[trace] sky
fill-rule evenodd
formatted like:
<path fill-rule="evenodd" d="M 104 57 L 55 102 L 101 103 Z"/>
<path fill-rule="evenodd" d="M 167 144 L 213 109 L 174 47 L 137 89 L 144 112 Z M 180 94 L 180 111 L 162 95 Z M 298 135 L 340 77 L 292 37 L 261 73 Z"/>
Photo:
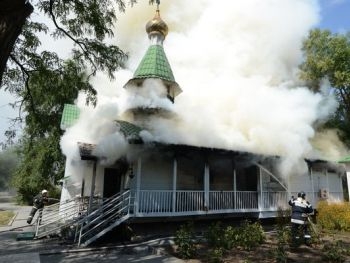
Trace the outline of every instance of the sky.
<path fill-rule="evenodd" d="M 222 63 L 232 63 L 231 67 L 237 70 L 238 77 L 235 81 L 237 86 L 243 85 L 248 86 L 260 85 L 266 82 L 259 73 L 273 76 L 272 82 L 280 83 L 279 76 L 292 79 L 293 71 L 289 69 L 295 66 L 299 53 L 292 45 L 297 43 L 301 36 L 310 27 L 316 27 L 327 28 L 334 32 L 342 33 L 350 29 L 350 21 L 346 15 L 350 10 L 350 0 L 320 0 L 319 13 L 316 5 L 310 4 L 311 0 L 280 1 L 290 5 L 290 10 L 295 11 L 289 14 L 288 7 L 283 7 L 278 4 L 272 7 L 261 5 L 261 11 L 266 13 L 259 14 L 256 10 L 252 12 L 237 12 L 237 23 L 239 23 L 239 16 L 242 16 L 243 24 L 235 24 L 234 30 L 243 34 L 237 34 L 241 39 L 232 34 L 230 40 L 235 41 L 236 51 L 233 55 L 240 58 L 233 60 L 222 61 Z M 193 48 L 191 54 L 185 54 L 189 39 L 196 41 L 194 45 L 201 46 L 203 39 L 200 34 L 206 35 L 206 29 L 216 37 L 221 38 L 220 32 L 224 32 L 226 27 L 232 27 L 232 20 L 218 19 L 214 21 L 223 29 L 215 36 L 215 26 L 205 21 L 192 21 L 193 17 L 200 14 L 201 10 L 195 7 L 188 8 L 185 1 L 178 1 L 177 6 L 169 4 L 164 0 L 161 3 L 162 17 L 166 17 L 170 27 L 176 29 L 169 33 L 165 44 L 167 54 L 173 69 L 177 74 L 177 82 L 189 87 L 192 83 L 187 81 L 190 77 L 187 72 L 191 72 L 192 76 L 196 76 L 197 72 L 181 70 L 187 66 L 180 63 L 191 63 L 199 68 L 203 66 L 203 71 L 208 75 L 215 74 L 215 67 L 208 70 L 213 62 L 212 58 L 193 60 L 179 60 L 176 50 L 182 49 L 182 56 L 190 58 L 202 55 L 194 53 L 204 50 Z M 145 50 L 139 47 L 147 46 L 147 39 L 144 32 L 144 24 L 153 13 L 153 8 L 143 4 L 142 8 L 134 7 L 130 12 L 130 18 L 121 19 L 119 27 L 124 37 L 119 41 L 121 46 L 129 47 L 131 51 L 130 68 L 135 68 Z M 0 98 L 0 141 L 5 140 L 2 135 L 9 124 L 8 119 L 16 116 L 17 112 L 8 107 L 7 103 L 15 100 L 10 96 L 2 92 Z M 320 102 L 319 98 L 313 96 L 311 101 L 315 104 L 314 109 L 310 110 L 307 116 L 303 112 L 292 121 L 302 123 L 317 119 L 314 112 Z M 261 29 L 259 21 L 263 21 L 274 30 L 273 34 L 283 34 L 285 41 L 274 41 L 277 43 L 267 43 L 271 38 L 264 36 L 269 32 Z M 257 143 L 264 139 L 268 141 L 273 139 L 270 134 L 264 134 L 263 128 L 254 130 L 248 135 L 257 140 L 247 147 L 256 147 Z M 285 101 L 292 109 L 303 101 L 299 98 L 310 96 L 305 90 L 299 89 L 291 94 L 295 101 Z M 253 41 L 260 41 L 262 46 L 268 45 L 265 54 L 256 54 L 250 46 L 245 44 Z M 191 143 L 200 144 L 198 140 L 205 140 L 214 145 L 227 145 L 227 138 L 221 138 L 221 142 L 214 142 L 205 137 L 187 138 Z M 295 25 L 291 27 L 293 34 L 286 33 L 279 26 L 277 20 L 286 23 L 291 23 L 282 20 L 286 17 L 291 21 L 295 20 Z M 232 95 L 251 97 L 255 95 L 266 96 L 264 89 L 255 94 L 247 88 L 246 94 L 238 94 L 233 91 Z M 202 15 L 209 21 L 213 11 L 219 13 L 225 11 L 220 9 L 220 5 L 215 5 L 208 9 L 210 13 Z M 304 135 L 303 139 L 312 137 L 313 131 L 306 125 L 298 131 Z M 178 101 L 184 110 L 189 110 L 188 105 L 199 107 L 204 105 L 194 105 L 183 97 Z M 192 96 L 202 96 L 202 104 L 206 103 L 206 96 L 187 89 L 188 98 Z M 245 7 L 241 10 L 251 10 L 257 6 L 249 6 L 249 1 L 235 1 Z M 242 106 L 236 114 L 243 110 L 250 111 L 251 116 L 254 120 L 254 108 Z M 241 33 L 244 31 L 261 33 L 261 38 L 254 39 L 251 35 Z M 223 129 L 229 129 L 228 124 L 233 124 L 226 120 L 231 116 L 225 116 L 221 124 Z M 282 88 L 281 94 L 276 93 L 270 97 L 271 103 L 285 92 L 285 87 Z M 225 86 L 225 81 L 232 82 L 228 75 L 223 75 L 220 86 Z M 191 21 L 196 28 L 188 29 L 182 21 Z M 304 26 L 299 20 L 299 15 L 305 16 L 309 18 Z M 129 72 L 121 73 L 121 79 L 127 80 L 131 76 Z M 218 42 L 214 42 L 214 47 L 218 50 L 226 48 Z M 265 125 L 273 126 L 274 113 L 271 118 L 271 122 L 261 123 L 261 128 Z M 239 129 L 248 128 L 249 123 L 238 123 Z M 184 121 L 195 124 L 198 120 L 189 117 Z M 233 132 L 239 142 L 243 134 Z M 266 63 L 266 57 L 270 56 L 275 53 L 270 63 Z M 288 149 L 292 145 L 281 145 L 281 151 Z M 252 15 L 261 15 L 262 20 L 255 20 Z M 276 131 L 284 124 L 280 121 L 275 127 Z M 281 63 L 277 75 L 275 63 Z M 241 76 L 254 75 L 258 76 L 250 79 Z M 292 137 L 299 143 L 304 143 L 296 136 Z M 176 14 L 182 14 L 182 19 L 177 19 Z M 164 139 L 160 132 L 157 139 Z M 143 12 L 143 16 L 138 16 L 137 12 Z M 251 67 L 251 62 L 255 62 L 255 68 Z M 209 118 L 213 123 L 218 120 Z M 206 83 L 199 83 L 203 85 L 203 92 Z M 212 112 L 205 112 L 208 117 Z M 257 106 L 266 107 L 263 103 Z M 198 73 L 197 81 L 202 73 Z M 204 123 L 198 123 L 200 128 Z M 268 2 L 273 2 L 273 0 L 264 0 Z M 228 64 L 221 64 L 221 66 L 228 66 Z M 185 46 L 176 46 L 180 43 Z M 218 130 L 209 130 L 214 133 Z M 290 85 L 284 81 L 285 86 Z M 284 114 L 289 114 L 288 109 Z M 193 135 L 198 131 L 193 130 Z M 141 25 L 142 30 L 137 29 Z M 300 155 L 299 151 L 294 155 Z M 279 9 L 283 10 L 280 15 Z"/>
<path fill-rule="evenodd" d="M 318 27 L 325 29 L 329 29 L 333 32 L 342 33 L 346 32 L 350 30 L 350 19 L 349 15 L 350 11 L 350 0 L 320 0 L 320 7 L 321 5 L 320 14 L 321 18 Z"/>

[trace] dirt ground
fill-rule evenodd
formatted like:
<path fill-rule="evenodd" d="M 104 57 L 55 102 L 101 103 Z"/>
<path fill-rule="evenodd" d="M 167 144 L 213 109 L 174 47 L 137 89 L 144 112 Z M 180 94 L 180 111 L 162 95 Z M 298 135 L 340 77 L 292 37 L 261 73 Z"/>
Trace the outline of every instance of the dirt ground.
<path fill-rule="evenodd" d="M 292 248 L 286 244 L 285 248 L 286 256 L 284 257 L 285 261 L 277 261 L 276 257 L 277 243 L 276 233 L 267 233 L 265 242 L 254 250 L 250 251 L 246 251 L 239 249 L 234 249 L 225 252 L 222 258 L 222 262 L 252 263 L 261 262 L 261 263 L 282 262 L 302 263 L 331 262 L 350 262 L 350 233 L 321 234 L 319 240 L 314 242 L 311 246 L 302 245 L 296 248 Z M 343 261 L 327 260 L 324 257 L 325 252 L 323 247 L 327 244 L 334 244 L 339 240 L 343 241 L 343 247 L 347 248 L 348 252 Z M 191 259 L 185 261 L 188 263 L 211 262 L 208 258 L 207 254 L 209 250 L 206 246 L 198 247 L 196 259 Z M 172 247 L 170 252 L 176 256 L 176 248 Z M 338 252 L 331 251 L 333 254 Z"/>

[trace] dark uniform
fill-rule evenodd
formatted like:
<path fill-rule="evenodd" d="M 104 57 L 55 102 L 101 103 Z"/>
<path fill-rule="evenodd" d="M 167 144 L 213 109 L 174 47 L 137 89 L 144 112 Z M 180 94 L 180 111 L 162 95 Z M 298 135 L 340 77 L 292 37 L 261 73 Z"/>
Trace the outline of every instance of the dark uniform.
<path fill-rule="evenodd" d="M 292 213 L 291 217 L 292 229 L 292 238 L 294 243 L 296 244 L 299 240 L 301 231 L 303 232 L 304 236 L 304 240 L 305 244 L 309 245 L 311 240 L 310 241 L 311 237 L 309 233 L 308 224 L 307 219 L 308 221 L 308 214 L 313 213 L 313 209 L 311 205 L 308 201 L 305 200 L 305 194 L 304 192 L 300 192 L 299 194 L 298 192 L 298 198 L 295 199 L 294 197 L 289 201 L 289 205 L 292 206 Z"/>
<path fill-rule="evenodd" d="M 42 192 L 37 195 L 33 198 L 33 207 L 27 220 L 27 224 L 31 224 L 32 220 L 33 220 L 34 216 L 39 209 L 39 220 L 41 221 L 42 212 L 41 208 L 42 210 L 47 203 L 48 203 L 49 199 L 47 195 L 47 192 L 48 191 L 44 190 Z"/>

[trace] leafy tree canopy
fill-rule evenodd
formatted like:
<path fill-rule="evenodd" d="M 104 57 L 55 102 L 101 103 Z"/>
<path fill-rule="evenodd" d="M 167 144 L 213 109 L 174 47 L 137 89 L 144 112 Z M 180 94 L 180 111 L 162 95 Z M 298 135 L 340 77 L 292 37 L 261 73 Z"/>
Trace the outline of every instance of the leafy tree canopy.
<path fill-rule="evenodd" d="M 73 103 L 80 91 L 84 91 L 87 96 L 87 103 L 96 104 L 96 91 L 89 81 L 98 71 L 105 72 L 110 78 L 114 78 L 114 72 L 123 67 L 128 55 L 117 46 L 108 43 L 108 39 L 114 36 L 114 26 L 119 12 L 124 12 L 127 4 L 133 5 L 137 0 L 38 0 L 34 1 L 18 0 L 5 0 L 0 2 L 0 87 L 14 95 L 17 99 L 13 106 L 19 108 L 19 117 L 13 120 L 14 124 L 23 123 L 22 137 L 19 143 L 21 162 L 16 172 L 14 182 L 20 195 L 21 200 L 30 202 L 33 195 L 37 193 L 43 188 L 55 190 L 55 186 L 64 173 L 64 157 L 61 153 L 59 143 L 62 132 L 59 126 L 64 103 Z M 57 39 L 67 39 L 72 42 L 71 57 L 65 60 L 60 55 L 50 50 L 44 50 L 40 40 L 44 33 L 51 38 L 51 46 L 56 44 Z M 44 16 L 52 22 L 52 26 L 33 20 L 30 15 L 33 12 Z M 11 143 L 16 136 L 16 128 L 7 130 L 6 134 L 8 139 L 7 144 Z"/>
<path fill-rule="evenodd" d="M 304 41 L 302 50 L 304 51 L 305 60 L 301 66 L 301 78 L 310 82 L 311 88 L 317 92 L 320 88 L 320 82 L 324 79 L 328 79 L 339 104 L 338 108 L 332 119 L 326 125 L 331 128 L 337 128 L 340 132 L 340 136 L 347 145 L 350 146 L 350 34 L 334 34 L 327 30 L 314 29 L 310 32 L 307 39 Z"/>

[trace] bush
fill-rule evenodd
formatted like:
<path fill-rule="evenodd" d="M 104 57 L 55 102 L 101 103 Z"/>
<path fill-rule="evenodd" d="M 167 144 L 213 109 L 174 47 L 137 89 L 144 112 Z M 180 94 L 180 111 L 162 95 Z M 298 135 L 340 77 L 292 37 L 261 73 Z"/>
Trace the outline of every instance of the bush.
<path fill-rule="evenodd" d="M 290 238 L 291 233 L 290 232 L 290 228 L 288 227 L 290 219 L 289 220 L 290 210 L 284 210 L 280 207 L 277 212 L 277 247 L 274 251 L 274 254 L 276 261 L 282 263 L 287 262 L 287 249 Z"/>
<path fill-rule="evenodd" d="M 317 221 L 321 228 L 327 230 L 350 231 L 350 203 L 333 203 L 329 204 L 325 201 L 318 202 L 318 214 Z"/>
<path fill-rule="evenodd" d="M 344 243 L 340 240 L 339 240 L 334 243 L 327 244 L 323 247 L 322 251 L 324 252 L 323 257 L 323 258 L 329 262 L 344 262 L 346 257 L 344 256 L 349 255 L 349 250 Z"/>
<path fill-rule="evenodd" d="M 224 249 L 222 248 L 215 248 L 210 250 L 209 249 L 208 258 L 208 262 L 213 263 L 219 263 L 223 262 Z"/>
<path fill-rule="evenodd" d="M 235 247 L 241 247 L 246 250 L 250 250 L 260 244 L 265 240 L 265 234 L 261 225 L 257 222 L 252 224 L 250 221 L 246 220 L 240 227 L 233 228 L 235 227 L 229 226 L 223 229 L 221 222 L 218 222 L 210 226 L 206 235 L 209 246 L 216 248 L 231 249 Z"/>
<path fill-rule="evenodd" d="M 210 225 L 207 232 L 206 232 L 205 236 L 209 245 L 210 246 L 216 248 L 225 247 L 225 231 L 222 226 L 221 222 L 220 221 Z"/>
<path fill-rule="evenodd" d="M 246 220 L 240 228 L 239 234 L 239 246 L 244 247 L 242 248 L 246 250 L 250 250 L 255 247 L 256 247 L 260 244 L 262 244 L 265 240 L 265 234 L 263 229 L 260 223 L 256 222 L 252 223 L 248 220 Z"/>
<path fill-rule="evenodd" d="M 194 235 L 194 229 L 193 224 L 192 222 L 188 222 L 187 224 L 181 225 L 179 230 L 177 231 L 176 231 L 174 243 L 178 246 L 178 253 L 181 258 L 185 259 L 189 259 L 194 257 L 196 252 L 196 249 L 194 241 L 195 236 Z"/>

